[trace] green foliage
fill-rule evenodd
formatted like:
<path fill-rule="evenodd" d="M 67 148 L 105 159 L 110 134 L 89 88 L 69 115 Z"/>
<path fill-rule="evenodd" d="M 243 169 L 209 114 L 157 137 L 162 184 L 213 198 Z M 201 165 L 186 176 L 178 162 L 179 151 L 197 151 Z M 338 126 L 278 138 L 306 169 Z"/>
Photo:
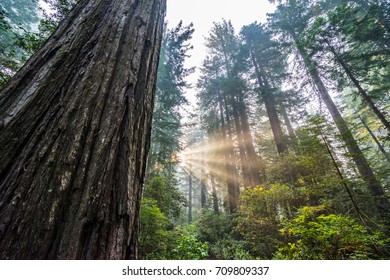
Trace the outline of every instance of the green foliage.
<path fill-rule="evenodd" d="M 201 74 L 197 84 L 200 109 L 202 113 L 203 125 L 210 135 L 213 133 L 219 133 L 218 131 L 222 126 L 222 122 L 221 118 L 228 118 L 224 114 L 229 115 L 234 111 L 241 112 L 245 110 L 244 93 L 247 88 L 246 82 L 240 75 L 246 67 L 243 51 L 241 53 L 239 39 L 230 21 L 223 20 L 219 23 L 214 22 L 213 26 L 210 31 L 208 38 L 206 38 L 206 45 L 209 54 L 204 60 L 201 70 Z"/>
<path fill-rule="evenodd" d="M 220 260 L 249 260 L 256 259 L 250 253 L 247 248 L 248 248 L 248 244 L 244 241 L 240 241 L 233 238 L 228 238 L 226 239 L 218 240 L 215 244 L 210 244 L 209 255 L 210 253 L 210 258 Z"/>
<path fill-rule="evenodd" d="M 169 233 L 166 228 L 168 224 L 168 220 L 166 216 L 161 212 L 157 205 L 157 201 L 143 197 L 140 212 L 140 234 L 139 245 L 140 257 L 143 259 L 157 259 L 164 258 L 167 250 L 170 243 L 170 238 Z"/>
<path fill-rule="evenodd" d="M 278 225 L 279 221 L 282 217 L 289 216 L 291 211 L 290 204 L 294 199 L 294 193 L 285 185 L 272 185 L 267 189 L 259 186 L 254 188 L 249 188 L 241 193 L 241 204 L 237 221 L 237 229 L 244 240 L 248 243 L 251 254 L 262 259 L 270 259 L 275 251 L 280 237 Z"/>
<path fill-rule="evenodd" d="M 37 0 L 10 0 L 6 1 L 2 1 L 0 4 L 0 9 L 6 12 L 6 16 L 8 20 L 13 27 L 22 29 L 27 30 L 31 30 L 34 23 L 38 23 L 39 20 L 38 15 Z"/>
<path fill-rule="evenodd" d="M 169 259 L 186 260 L 198 260 L 207 259 L 208 255 L 208 244 L 199 240 L 194 230 L 194 226 L 190 226 L 184 230 L 179 230 L 175 245 L 170 252 Z"/>
<path fill-rule="evenodd" d="M 275 257 L 278 259 L 293 259 L 298 260 L 315 259 L 319 260 L 330 259 L 336 260 L 341 259 L 365 259 L 376 258 L 375 254 L 384 244 L 386 240 L 383 240 L 380 233 L 370 234 L 366 229 L 351 218 L 335 214 L 331 214 L 327 215 L 321 214 L 322 207 L 304 207 L 298 210 L 297 217 L 291 220 L 287 219 L 282 222 L 283 227 L 280 232 L 286 237 L 285 245 L 279 249 Z"/>
<path fill-rule="evenodd" d="M 12 28 L 6 17 L 6 12 L 0 6 L 0 48 L 1 52 L 0 59 L 0 89 L 3 87 L 7 80 L 11 77 L 11 72 L 7 69 L 13 69 L 15 66 L 13 61 L 9 59 L 11 55 L 10 51 L 7 45 L 7 41 L 4 34 L 5 34 L 9 33 Z"/>
<path fill-rule="evenodd" d="M 243 240 L 236 240 L 237 234 L 234 229 L 234 227 L 229 216 L 225 213 L 217 213 L 210 211 L 202 211 L 195 224 L 198 235 L 200 240 L 209 244 L 209 259 L 228 260 L 245 260 L 254 259 L 247 249 L 248 243 Z"/>
<path fill-rule="evenodd" d="M 70 10 L 77 1 L 75 0 L 46 0 L 53 12 L 49 14 L 39 7 L 37 0 L 11 0 L 0 3 L 0 90 L 7 82 L 25 62 L 28 58 L 38 50 L 57 27 L 58 23 L 68 14 Z"/>
<path fill-rule="evenodd" d="M 37 12 L 38 11 L 36 1 L 32 0 L 22 0 L 18 1 L 7 1 L 0 3 L 0 84 L 0 90 L 13 75 L 30 55 L 36 38 L 33 35 L 31 25 L 38 23 L 39 20 Z"/>
<path fill-rule="evenodd" d="M 148 198 L 143 198 L 142 201 L 140 213 L 140 229 L 139 250 L 141 259 L 166 259 L 189 260 L 195 260 L 206 259 L 208 255 L 208 244 L 199 240 L 193 226 L 189 226 L 188 228 L 170 228 L 169 225 L 168 219 L 160 210 L 156 201 Z"/>
<path fill-rule="evenodd" d="M 64 19 L 66 15 L 70 12 L 72 8 L 76 3 L 80 1 L 81 0 L 44 0 L 49 6 L 51 10 L 52 11 L 50 16 L 46 16 L 45 18 L 50 21 L 55 25 L 57 25 L 60 21 Z"/>
<path fill-rule="evenodd" d="M 207 131 L 211 146 L 204 149 L 214 161 L 201 172 L 213 175 L 223 168 L 225 158 L 231 157 L 241 176 L 238 182 L 245 182 L 244 167 L 253 163 L 238 161 L 239 151 L 238 129 L 245 121 L 242 111 L 249 114 L 250 131 L 242 131 L 244 135 L 265 135 L 264 122 L 264 97 L 273 96 L 277 114 L 281 114 L 281 106 L 291 113 L 297 139 L 289 143 L 288 153 L 278 156 L 260 136 L 255 140 L 266 167 L 266 175 L 262 185 L 240 191 L 240 207 L 235 215 L 203 211 L 192 226 L 182 227 L 177 225 L 187 200 L 177 187 L 179 182 L 175 175 L 182 134 L 182 108 L 188 103 L 183 92 L 190 87 L 186 79 L 195 69 L 184 67 L 192 47 L 190 43 L 194 30 L 192 23 L 186 27 L 181 21 L 174 29 L 165 28 L 160 56 L 147 177 L 141 204 L 139 250 L 141 259 L 256 259 L 373 259 L 385 256 L 383 249 L 388 242 L 381 233 L 373 233 L 354 220 L 357 206 L 365 216 L 372 218 L 367 224 L 381 226 L 364 182 L 359 177 L 333 126 L 328 124 L 326 117 L 310 116 L 308 111 L 323 111 L 318 101 L 318 92 L 309 87 L 313 82 L 308 76 L 298 49 L 304 50 L 323 81 L 326 88 L 340 94 L 341 103 L 346 105 L 342 113 L 349 113 L 352 130 L 382 185 L 388 184 L 389 171 L 387 162 L 377 155 L 378 151 L 361 120 L 365 119 L 386 150 L 389 146 L 388 134 L 368 106 L 340 63 L 342 60 L 377 107 L 388 118 L 390 95 L 390 2 L 385 0 L 370 1 L 306 0 L 276 0 L 279 5 L 266 24 L 253 23 L 242 28 L 240 36 L 236 36 L 232 23 L 227 20 L 214 24 L 207 39 L 208 54 L 204 61 L 198 85 L 198 94 L 203 126 Z M 0 3 L 0 88 L 43 43 L 70 11 L 77 0 L 45 0 L 51 10 L 40 17 L 36 0 L 8 0 Z M 223 188 L 232 174 L 225 174 L 215 180 L 219 188 Z M 256 59 L 261 70 L 257 74 L 252 59 Z M 310 101 L 310 109 L 302 104 L 304 99 Z M 201 133 L 190 140 L 197 143 Z M 295 88 L 281 92 L 286 85 Z M 203 159 L 196 158 L 198 165 L 203 165 Z M 231 139 L 231 146 L 227 145 L 228 134 Z M 351 191 L 350 197 L 346 191 L 346 185 Z"/>
<path fill-rule="evenodd" d="M 156 99 L 153 116 L 153 125 L 151 139 L 152 144 L 149 156 L 148 172 L 171 172 L 172 166 L 177 165 L 177 159 L 176 155 L 180 149 L 180 144 L 179 139 L 181 135 L 181 116 L 180 109 L 188 103 L 184 95 L 184 90 L 190 85 L 186 82 L 185 78 L 195 70 L 192 68 L 186 68 L 184 64 L 189 52 L 192 48 L 188 41 L 191 39 L 194 29 L 192 24 L 185 26 L 180 22 L 175 29 L 169 29 L 165 28 L 160 56 L 157 79 Z"/>
<path fill-rule="evenodd" d="M 216 213 L 212 211 L 205 210 L 201 212 L 195 224 L 198 230 L 200 239 L 211 244 L 215 243 L 221 240 L 230 238 L 231 231 L 231 227 L 229 218 L 226 214 L 222 213 Z"/>
<path fill-rule="evenodd" d="M 143 196 L 146 198 L 152 199 L 157 202 L 157 206 L 165 216 L 169 218 L 170 222 L 172 223 L 179 218 L 181 213 L 182 207 L 187 205 L 187 200 L 185 196 L 175 187 L 177 183 L 173 177 L 156 176 L 149 180 L 145 187 Z"/>
<path fill-rule="evenodd" d="M 350 191 L 354 193 L 358 191 L 362 192 L 360 187 L 362 183 L 356 176 L 355 171 L 349 168 L 350 167 L 348 155 L 343 154 L 336 149 L 341 145 L 339 139 L 333 135 L 336 135 L 335 128 L 328 123 L 322 116 L 314 115 L 307 118 L 307 124 L 296 130 L 297 140 L 293 143 L 291 147 L 294 153 L 284 155 L 267 166 L 269 183 L 276 182 L 290 186 L 294 191 L 296 199 L 290 203 L 293 207 L 298 208 L 305 205 L 312 206 L 327 204 L 331 211 L 335 211 L 343 214 L 349 212 L 353 207 L 352 202 L 348 196 L 345 185 L 355 187 Z M 361 198 L 355 195 L 355 201 Z M 343 173 L 338 174 L 338 169 Z"/>

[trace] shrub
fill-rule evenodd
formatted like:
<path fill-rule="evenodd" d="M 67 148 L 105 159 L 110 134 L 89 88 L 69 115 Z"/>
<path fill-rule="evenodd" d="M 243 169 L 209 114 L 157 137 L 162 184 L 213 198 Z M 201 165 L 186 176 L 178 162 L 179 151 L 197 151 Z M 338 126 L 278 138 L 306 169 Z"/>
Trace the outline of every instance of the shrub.
<path fill-rule="evenodd" d="M 361 225 L 352 219 L 344 216 L 332 214 L 328 215 L 320 214 L 318 207 L 303 207 L 298 212 L 297 217 L 291 220 L 285 220 L 281 232 L 286 238 L 286 244 L 279 249 L 275 257 L 277 259 L 292 259 L 296 260 L 317 259 L 317 260 L 330 259 L 336 260 L 343 259 L 369 259 L 373 257 L 375 252 L 381 249 L 387 241 L 382 239 L 380 233 L 371 234 Z"/>
<path fill-rule="evenodd" d="M 169 244 L 169 233 L 166 229 L 168 224 L 168 220 L 166 216 L 162 213 L 157 205 L 157 201 L 147 198 L 143 198 L 141 203 L 140 216 L 140 229 L 139 250 L 141 259 L 164 259 L 168 248 L 166 244 Z"/>
<path fill-rule="evenodd" d="M 169 255 L 169 259 L 184 260 L 198 260 L 207 259 L 208 255 L 208 243 L 200 241 L 197 236 L 195 232 L 194 226 L 190 226 L 185 229 L 176 229 L 176 236 L 174 245 L 170 251 Z"/>

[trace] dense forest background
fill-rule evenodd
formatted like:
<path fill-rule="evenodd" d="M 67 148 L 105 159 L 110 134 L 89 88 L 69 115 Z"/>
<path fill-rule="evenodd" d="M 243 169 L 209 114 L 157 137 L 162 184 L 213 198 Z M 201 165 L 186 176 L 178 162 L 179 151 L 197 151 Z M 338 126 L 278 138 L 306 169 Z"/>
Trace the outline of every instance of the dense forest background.
<path fill-rule="evenodd" d="M 197 27 L 179 22 L 175 28 L 165 27 L 161 49 L 149 156 L 140 214 L 139 254 L 141 259 L 388 259 L 390 255 L 390 121 L 390 3 L 386 0 L 367 1 L 359 0 L 286 0 L 273 2 L 278 6 L 265 23 L 254 22 L 235 31 L 228 18 L 217 22 L 205 37 L 208 53 L 203 62 L 198 83 L 190 85 L 186 79 L 195 69 L 185 63 L 191 49 L 191 38 Z M 0 3 L 0 90 L 30 56 L 38 50 L 77 1 L 69 0 L 7 0 Z M 190 103 L 185 94 L 190 87 L 196 91 L 196 104 Z"/>

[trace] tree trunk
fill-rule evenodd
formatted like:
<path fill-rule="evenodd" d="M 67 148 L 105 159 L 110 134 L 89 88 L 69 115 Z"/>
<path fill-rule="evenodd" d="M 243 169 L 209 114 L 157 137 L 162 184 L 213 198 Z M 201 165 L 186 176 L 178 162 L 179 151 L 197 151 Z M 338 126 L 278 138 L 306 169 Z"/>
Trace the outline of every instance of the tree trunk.
<path fill-rule="evenodd" d="M 243 183 L 245 187 L 252 185 L 251 174 L 249 170 L 249 160 L 245 151 L 245 143 L 244 141 L 242 129 L 239 116 L 236 108 L 237 104 L 234 103 L 232 107 L 234 123 L 235 123 L 236 132 L 238 145 L 240 160 L 242 173 Z"/>
<path fill-rule="evenodd" d="M 239 106 L 239 112 L 241 123 L 245 148 L 248 160 L 250 176 L 251 180 L 251 186 L 258 186 L 262 184 L 265 180 L 266 174 L 262 158 L 257 154 L 254 147 L 253 140 L 249 124 L 248 116 L 246 108 L 244 105 L 244 101 L 239 99 L 243 106 Z"/>
<path fill-rule="evenodd" d="M 210 179 L 212 190 L 213 207 L 215 213 L 218 214 L 219 212 L 218 197 L 215 183 L 215 179 L 213 175 L 210 175 Z"/>
<path fill-rule="evenodd" d="M 224 102 L 222 97 L 220 93 L 218 93 L 218 101 L 220 113 L 222 137 L 224 141 L 224 152 L 225 174 L 227 184 L 228 194 L 228 198 L 230 214 L 236 212 L 238 205 L 238 198 L 236 190 L 238 188 L 237 183 L 237 172 L 235 164 L 233 158 L 234 156 L 233 145 L 231 137 L 231 133 L 229 125 L 229 120 L 228 116 L 226 121 L 225 119 L 224 114 Z"/>
<path fill-rule="evenodd" d="M 287 129 L 290 140 L 290 141 L 294 141 L 296 139 L 296 135 L 293 128 L 289 117 L 285 108 L 283 104 L 280 104 L 280 107 L 279 107 Z"/>
<path fill-rule="evenodd" d="M 341 66 L 352 82 L 358 90 L 358 91 L 363 99 L 383 124 L 386 128 L 389 133 L 390 131 L 390 123 L 386 118 L 384 114 L 378 109 L 371 98 L 367 93 L 361 86 L 359 82 L 355 77 L 351 71 L 348 66 L 338 54 L 331 44 L 327 41 L 326 42 L 330 50 L 333 54 L 335 56 L 336 60 Z"/>
<path fill-rule="evenodd" d="M 189 171 L 188 178 L 189 187 L 188 198 L 188 224 L 192 223 L 192 195 L 193 191 L 192 178 L 191 171 Z"/>
<path fill-rule="evenodd" d="M 334 103 L 320 77 L 316 66 L 309 57 L 305 50 L 299 42 L 295 33 L 294 32 L 290 32 L 294 40 L 295 44 L 314 83 L 322 99 L 326 105 L 339 131 L 342 138 L 345 143 L 349 153 L 355 163 L 360 175 L 367 185 L 370 193 L 375 200 L 375 205 L 381 218 L 388 223 L 388 219 L 390 218 L 390 204 L 384 190 L 377 179 L 354 138 L 345 121 L 341 115 L 337 107 Z"/>
<path fill-rule="evenodd" d="M 207 204 L 207 193 L 206 178 L 205 169 L 203 168 L 202 167 L 200 171 L 201 173 L 200 179 L 201 191 L 201 208 L 204 209 L 206 208 Z M 203 161 L 203 166 L 205 166 L 205 161 Z"/>
<path fill-rule="evenodd" d="M 105 0 L 81 0 L 66 19 L 44 45 L 15 76 L 0 94 L 0 179 L 0 259 L 114 259 L 137 258 L 137 244 L 140 200 L 149 144 L 157 68 L 165 9 L 165 0 L 123 0 L 119 1 Z"/>
<path fill-rule="evenodd" d="M 225 124 L 228 147 L 227 151 L 229 168 L 230 171 L 228 176 L 232 176 L 231 180 L 230 189 L 228 189 L 231 202 L 230 205 L 231 206 L 230 211 L 231 213 L 235 212 L 238 208 L 239 196 L 239 189 L 237 169 L 236 162 L 236 154 L 234 150 L 233 135 L 231 124 L 232 122 L 230 118 L 229 110 L 226 98 L 226 96 L 223 96 L 223 103 L 225 111 L 226 118 L 226 122 Z"/>
<path fill-rule="evenodd" d="M 255 70 L 258 81 L 260 88 L 261 94 L 268 116 L 271 126 L 272 131 L 274 136 L 275 143 L 279 154 L 283 153 L 287 151 L 287 146 L 283 132 L 281 128 L 281 124 L 277 113 L 275 100 L 270 90 L 270 86 L 265 75 L 264 71 L 262 71 L 261 67 L 258 63 L 252 51 L 251 56 L 252 60 Z"/>

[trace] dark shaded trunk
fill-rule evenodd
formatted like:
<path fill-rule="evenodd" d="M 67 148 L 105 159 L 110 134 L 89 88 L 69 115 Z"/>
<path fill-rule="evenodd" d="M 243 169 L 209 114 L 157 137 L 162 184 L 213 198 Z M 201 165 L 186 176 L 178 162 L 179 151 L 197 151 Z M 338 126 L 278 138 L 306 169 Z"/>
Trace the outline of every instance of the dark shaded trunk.
<path fill-rule="evenodd" d="M 262 159 L 256 152 L 254 147 L 253 140 L 249 124 L 248 116 L 247 111 L 242 99 L 239 99 L 239 102 L 243 105 L 239 107 L 239 111 L 240 117 L 243 136 L 245 148 L 248 160 L 251 186 L 260 186 L 265 179 L 265 170 L 264 165 Z"/>
<path fill-rule="evenodd" d="M 210 178 L 211 185 L 212 189 L 212 193 L 213 205 L 214 212 L 218 214 L 219 212 L 218 196 L 217 193 L 215 179 L 213 175 L 211 175 Z"/>
<path fill-rule="evenodd" d="M 192 176 L 189 172 L 188 179 L 189 188 L 188 195 L 188 222 L 189 224 L 192 223 L 192 201 L 193 187 Z"/>
<path fill-rule="evenodd" d="M 278 153 L 280 154 L 286 152 L 287 150 L 286 138 L 284 137 L 283 132 L 281 128 L 281 124 L 277 112 L 276 107 L 276 103 L 266 76 L 260 65 L 259 65 L 253 52 L 251 52 L 251 56 L 253 65 L 254 65 L 256 74 L 260 89 L 261 96 L 265 106 L 270 123 Z"/>
<path fill-rule="evenodd" d="M 228 145 L 227 144 L 228 149 L 227 150 L 229 167 L 230 171 L 227 176 L 232 176 L 232 182 L 230 190 L 229 196 L 231 200 L 230 207 L 231 205 L 230 211 L 231 213 L 235 212 L 238 208 L 239 194 L 239 189 L 237 169 L 236 162 L 236 154 L 234 150 L 232 123 L 229 110 L 227 101 L 226 96 L 222 96 L 226 120 L 225 126 L 226 130 L 227 141 Z"/>
<path fill-rule="evenodd" d="M 206 208 L 207 198 L 207 189 L 205 181 L 205 176 L 204 171 L 202 171 L 203 175 L 202 173 L 203 176 L 202 176 L 200 184 L 201 184 L 201 207 L 202 209 Z"/>
<path fill-rule="evenodd" d="M 347 75 L 358 90 L 358 91 L 363 99 L 366 103 L 371 109 L 386 128 L 389 133 L 390 131 L 390 123 L 386 118 L 384 114 L 378 109 L 371 98 L 368 94 L 362 87 L 348 66 L 344 61 L 338 54 L 331 44 L 327 41 L 326 42 L 330 50 L 333 54 L 335 56 L 336 60 L 341 66 Z"/>
<path fill-rule="evenodd" d="M 287 129 L 290 140 L 294 141 L 296 139 L 296 135 L 292 126 L 290 119 L 284 106 L 282 105 L 280 105 L 280 111 L 282 115 L 283 119 Z"/>
<path fill-rule="evenodd" d="M 240 119 L 236 108 L 237 104 L 234 104 L 232 109 L 233 113 L 233 115 L 236 131 L 238 145 L 240 160 L 242 172 L 243 183 L 245 187 L 248 186 L 252 185 L 251 174 L 250 170 L 249 169 L 249 160 L 245 151 L 245 145 Z"/>
<path fill-rule="evenodd" d="M 137 245 L 139 221 L 139 207 L 149 145 L 156 76 L 165 7 L 165 0 L 125 0 L 119 1 L 105 0 L 89 1 L 85 0 L 79 2 L 66 19 L 44 45 L 15 76 L 0 94 L 0 189 L 0 259 L 116 259 L 137 258 Z"/>
<path fill-rule="evenodd" d="M 375 201 L 375 205 L 378 211 L 378 213 L 387 224 L 390 217 L 390 204 L 384 190 L 375 176 L 371 168 L 358 145 L 337 107 L 334 103 L 320 77 L 316 66 L 310 58 L 303 47 L 299 42 L 295 33 L 294 32 L 290 32 L 293 38 L 298 51 L 302 58 L 310 76 L 320 95 L 327 107 L 339 131 L 342 138 L 345 143 L 349 153 L 357 167 L 360 175 L 367 185 L 370 193 Z"/>
<path fill-rule="evenodd" d="M 238 198 L 236 190 L 238 188 L 237 181 L 237 172 L 234 160 L 234 154 L 233 145 L 231 137 L 231 130 L 228 123 L 229 119 L 228 114 L 225 121 L 224 112 L 225 103 L 220 93 L 218 93 L 218 100 L 220 113 L 221 125 L 222 138 L 224 139 L 224 146 L 225 146 L 224 150 L 225 174 L 227 184 L 228 194 L 229 209 L 231 213 L 236 212 L 238 205 Z"/>

